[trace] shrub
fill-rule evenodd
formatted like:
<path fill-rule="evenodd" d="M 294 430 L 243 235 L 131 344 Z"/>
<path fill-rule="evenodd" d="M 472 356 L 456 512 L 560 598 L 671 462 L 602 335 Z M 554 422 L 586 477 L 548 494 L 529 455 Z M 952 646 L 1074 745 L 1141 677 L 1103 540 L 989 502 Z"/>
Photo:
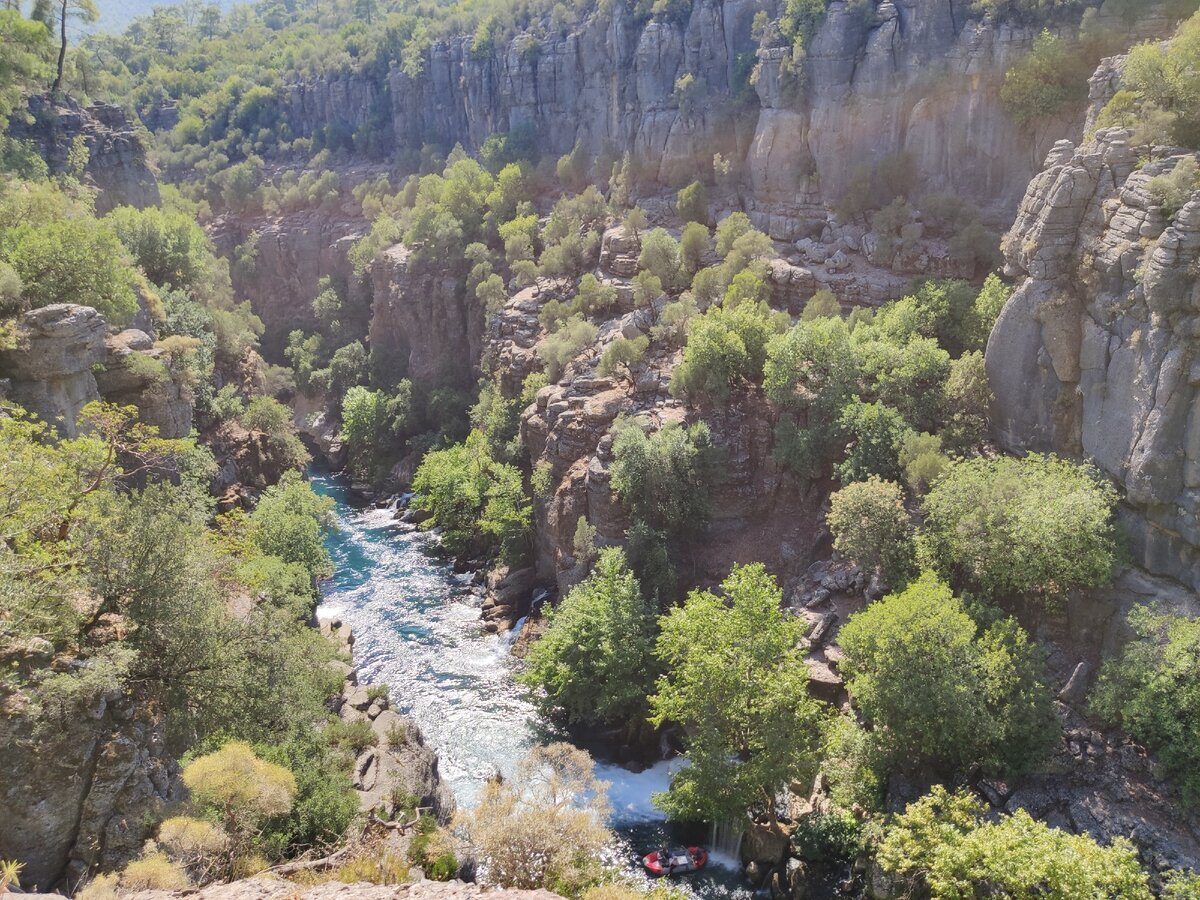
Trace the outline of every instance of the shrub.
<path fill-rule="evenodd" d="M 639 267 L 657 277 L 666 291 L 674 290 L 679 284 L 681 277 L 681 260 L 679 243 L 664 228 L 656 228 L 642 236 L 639 260 Z"/>
<path fill-rule="evenodd" d="M 586 752 L 562 743 L 536 747 L 527 755 L 512 778 L 489 780 L 476 807 L 457 816 L 455 823 L 463 828 L 478 856 L 481 882 L 489 886 L 531 890 L 541 888 L 553 889 L 572 896 L 586 884 L 594 882 L 600 870 L 600 856 L 613 838 L 605 826 L 608 809 L 606 794 L 607 784 L 594 778 L 594 763 Z"/>
<path fill-rule="evenodd" d="M 727 400 L 732 390 L 744 381 L 755 382 L 762 380 L 769 339 L 785 324 L 786 314 L 772 315 L 764 303 L 745 302 L 733 308 L 713 307 L 705 314 L 692 320 L 683 358 L 672 375 L 671 392 L 673 396 L 686 398 L 690 401 L 704 399 L 720 403 Z"/>
<path fill-rule="evenodd" d="M 806 303 L 800 317 L 802 321 L 809 321 L 819 318 L 841 317 L 841 306 L 833 292 L 826 288 L 821 288 Z"/>
<path fill-rule="evenodd" d="M 945 427 L 942 432 L 948 448 L 964 454 L 980 446 L 987 438 L 989 426 L 989 410 L 993 400 L 983 354 L 976 351 L 964 355 L 951 363 L 949 375 L 945 383 L 943 397 Z"/>
<path fill-rule="evenodd" d="M 834 548 L 868 571 L 882 570 L 889 583 L 899 587 L 910 573 L 913 560 L 912 528 L 904 503 L 903 493 L 899 485 L 871 476 L 865 481 L 850 484 L 830 496 L 830 509 L 826 520 L 834 539 Z"/>
<path fill-rule="evenodd" d="M 181 866 L 172 862 L 162 852 L 153 852 L 128 864 L 121 874 L 120 883 L 122 890 L 130 892 L 156 890 L 167 891 L 185 890 L 191 886 L 186 874 Z"/>
<path fill-rule="evenodd" d="M 1154 201 L 1161 206 L 1166 216 L 1173 217 L 1191 198 L 1193 193 L 1200 188 L 1200 166 L 1192 156 L 1185 156 L 1180 159 L 1169 173 L 1152 178 L 1147 186 L 1149 192 Z"/>
<path fill-rule="evenodd" d="M 1129 614 L 1129 622 L 1136 636 L 1117 657 L 1104 665 L 1092 698 L 1092 707 L 1109 721 L 1119 725 L 1135 739 L 1156 751 L 1165 774 L 1178 781 L 1186 803 L 1200 805 L 1200 619 L 1178 618 L 1145 608 L 1137 608 Z"/>
<path fill-rule="evenodd" d="M 632 339 L 621 337 L 614 340 L 603 353 L 598 364 L 598 373 L 603 376 L 619 376 L 631 382 L 634 380 L 634 372 L 641 364 L 649 345 L 649 338 L 644 334 Z"/>
<path fill-rule="evenodd" d="M 1051 603 L 1072 587 L 1097 587 L 1108 582 L 1116 555 L 1113 511 L 1116 501 L 1115 490 L 1092 469 L 1050 456 L 1031 455 L 1024 458 L 973 459 L 954 463 L 926 496 L 927 520 L 919 540 L 923 556 L 951 582 L 989 597 L 1039 597 Z"/>
<path fill-rule="evenodd" d="M 905 767 L 933 763 L 956 771 L 980 764 L 994 771 L 1020 771 L 1041 760 L 1055 737 L 1056 725 L 1049 692 L 1042 680 L 1043 655 L 1012 619 L 1002 620 L 982 631 L 946 585 L 927 572 L 900 593 L 891 595 L 852 615 L 839 633 L 839 642 L 846 655 L 842 667 L 856 704 L 873 724 L 896 762 Z"/>
<path fill-rule="evenodd" d="M 613 285 L 601 283 L 593 274 L 587 273 L 581 278 L 577 292 L 576 301 L 580 310 L 587 315 L 606 311 L 616 306 L 618 298 L 616 289 Z"/>
<path fill-rule="evenodd" d="M 638 584 L 619 548 L 603 549 L 590 576 L 570 590 L 560 605 L 549 613 L 547 631 L 529 648 L 523 682 L 541 690 L 538 699 L 546 714 L 572 724 L 620 726 L 643 721 L 646 712 L 645 699 L 653 677 L 654 608 L 644 602 Z"/>
<path fill-rule="evenodd" d="M 133 289 L 133 271 L 126 263 L 127 255 L 118 238 L 107 225 L 93 219 L 81 217 L 58 220 L 44 225 L 23 225 L 10 229 L 0 242 L 0 255 L 22 281 L 22 300 L 33 309 L 57 303 L 73 303 L 92 306 L 113 325 L 119 327 L 128 324 L 139 308 Z"/>
<path fill-rule="evenodd" d="M 578 356 L 586 348 L 594 344 L 597 333 L 597 327 L 577 316 L 572 316 L 555 332 L 542 340 L 537 346 L 537 352 L 546 367 L 547 375 L 552 382 L 561 378 L 567 365 Z"/>
<path fill-rule="evenodd" d="M 698 221 L 691 221 L 684 225 L 680 241 L 680 257 L 683 269 L 687 274 L 693 274 L 701 268 L 704 256 L 709 252 L 711 241 L 707 226 Z"/>
<path fill-rule="evenodd" d="M 685 187 L 679 190 L 676 196 L 677 211 L 681 219 L 687 223 L 698 223 L 702 225 L 707 225 L 709 218 L 708 212 L 709 200 L 707 187 L 701 181 L 694 181 Z"/>
<path fill-rule="evenodd" d="M 970 896 L 983 892 L 989 896 L 1020 897 L 1047 895 L 1063 897 L 1105 897 L 1114 900 L 1148 900 L 1152 896 L 1132 843 L 1119 837 L 1108 847 L 1099 846 L 1089 834 L 1076 835 L 1034 820 L 1024 809 L 992 820 L 985 819 L 986 807 L 966 791 L 952 793 L 937 785 L 929 795 L 909 805 L 886 831 L 877 858 L 884 871 L 907 879 L 912 887 L 925 890 L 934 898 Z"/>
<path fill-rule="evenodd" d="M 247 430 L 260 432 L 264 436 L 269 451 L 285 471 L 291 469 L 300 470 L 309 462 L 309 455 L 298 435 L 295 428 L 291 409 L 271 397 L 259 396 L 253 399 L 240 416 L 241 423 Z"/>
<path fill-rule="evenodd" d="M 345 751 L 355 758 L 368 748 L 378 746 L 378 737 L 371 726 L 370 722 L 364 719 L 349 721 L 338 719 L 332 719 L 326 727 L 324 733 L 325 740 L 333 747 Z"/>
<path fill-rule="evenodd" d="M 234 741 L 227 744 L 219 750 L 195 759 L 184 768 L 182 777 L 191 794 L 192 802 L 200 809 L 210 813 L 219 820 L 233 847 L 232 855 L 236 858 L 238 849 L 251 837 L 264 820 L 285 814 L 290 810 L 296 791 L 296 778 L 287 768 L 261 760 L 246 743 Z"/>
<path fill-rule="evenodd" d="M 1030 51 L 1007 72 L 1000 96 L 1002 104 L 1018 125 L 1030 127 L 1068 111 L 1072 111 L 1085 101 L 1087 96 L 1087 81 L 1092 67 L 1078 50 L 1048 31 L 1044 31 L 1035 41 Z"/>

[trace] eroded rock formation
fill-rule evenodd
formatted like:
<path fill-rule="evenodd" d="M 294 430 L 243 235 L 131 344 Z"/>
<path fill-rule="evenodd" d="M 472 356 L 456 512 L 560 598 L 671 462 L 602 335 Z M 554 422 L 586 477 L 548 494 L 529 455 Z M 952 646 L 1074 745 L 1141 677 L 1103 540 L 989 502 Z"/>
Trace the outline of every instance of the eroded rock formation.
<path fill-rule="evenodd" d="M 1089 458 L 1123 488 L 1126 530 L 1136 562 L 1153 573 L 1169 575 L 1194 588 L 1200 587 L 1200 358 L 1200 292 L 1196 269 L 1200 256 L 1200 196 L 1195 195 L 1177 211 L 1164 210 L 1147 188 L 1153 178 L 1171 171 L 1184 156 L 1172 151 L 1142 166 L 1126 131 L 1108 128 L 1080 147 L 1061 141 L 1047 159 L 1045 170 L 1031 182 L 1005 246 L 1008 269 L 1021 282 L 994 329 L 987 350 L 988 371 L 997 400 L 994 418 L 998 436 L 1007 449 L 1050 451 Z"/>

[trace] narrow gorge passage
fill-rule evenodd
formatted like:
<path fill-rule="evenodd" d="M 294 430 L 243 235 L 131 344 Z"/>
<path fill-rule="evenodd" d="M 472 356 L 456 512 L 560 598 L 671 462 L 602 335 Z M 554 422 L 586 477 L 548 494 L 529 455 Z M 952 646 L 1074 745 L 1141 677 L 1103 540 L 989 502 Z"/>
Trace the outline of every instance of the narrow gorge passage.
<path fill-rule="evenodd" d="M 315 492 L 334 498 L 337 529 L 326 542 L 337 571 L 323 586 L 318 616 L 336 616 L 353 627 L 355 663 L 363 683 L 386 683 L 398 711 L 415 719 L 439 760 L 439 770 L 460 805 L 472 806 L 485 780 L 497 770 L 509 775 L 525 751 L 537 740 L 549 737 L 513 676 L 512 635 L 488 635 L 480 628 L 479 601 L 445 564 L 426 554 L 429 538 L 396 522 L 392 510 L 352 505 L 344 478 L 314 469 L 310 480 Z M 607 782 L 614 811 L 612 826 L 620 839 L 613 856 L 631 862 L 670 837 L 663 815 L 651 804 L 651 794 L 669 786 L 669 763 L 661 763 L 639 774 L 613 764 L 598 762 L 597 773 Z M 672 884 L 699 898 L 746 897 L 751 895 L 732 856 L 706 872 Z"/>

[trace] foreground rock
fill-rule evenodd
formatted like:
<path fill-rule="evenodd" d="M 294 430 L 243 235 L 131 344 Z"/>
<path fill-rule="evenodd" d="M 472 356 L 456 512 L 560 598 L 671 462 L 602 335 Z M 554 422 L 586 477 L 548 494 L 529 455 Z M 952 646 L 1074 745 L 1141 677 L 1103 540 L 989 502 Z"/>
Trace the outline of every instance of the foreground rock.
<path fill-rule="evenodd" d="M 555 900 L 559 895 L 543 890 L 488 890 L 478 885 L 456 881 L 450 882 L 423 881 L 418 883 L 388 886 L 374 885 L 365 883 L 347 884 L 332 882 L 305 888 L 290 882 L 255 878 L 221 885 L 213 885 L 199 890 L 179 891 L 144 891 L 123 896 L 140 900 L 167 900 L 171 898 L 187 897 L 196 900 L 325 900 L 330 897 L 336 900 L 462 900 L 484 896 L 501 900 Z"/>

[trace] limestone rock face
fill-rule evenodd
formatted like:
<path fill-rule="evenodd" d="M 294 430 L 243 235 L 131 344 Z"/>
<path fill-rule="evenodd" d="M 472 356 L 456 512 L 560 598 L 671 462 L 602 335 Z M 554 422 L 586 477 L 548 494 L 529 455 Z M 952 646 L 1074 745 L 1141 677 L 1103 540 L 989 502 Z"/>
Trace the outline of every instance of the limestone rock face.
<path fill-rule="evenodd" d="M 369 336 L 371 346 L 393 354 L 397 362 L 407 363 L 406 374 L 415 382 L 469 384 L 482 349 L 484 320 L 482 306 L 464 297 L 457 280 L 444 266 L 428 267 L 417 265 L 412 252 L 403 245 L 396 245 L 382 254 L 372 267 L 373 307 Z"/>
<path fill-rule="evenodd" d="M 476 149 L 493 133 L 532 128 L 543 155 L 564 154 L 580 141 L 590 154 L 630 151 L 642 170 L 667 185 L 680 185 L 711 171 L 714 152 L 734 162 L 750 191 L 742 198 L 759 225 L 781 240 L 805 237 L 843 195 L 858 166 L 872 166 L 890 154 L 908 153 L 916 168 L 912 195 L 949 190 L 978 203 L 992 219 L 1008 221 L 1031 175 L 1055 138 L 1078 134 L 1083 120 L 1057 122 L 1031 137 L 1010 119 L 998 100 L 1004 72 L 1032 43 L 1040 28 L 992 23 L 981 18 L 970 0 L 881 0 L 871 16 L 860 13 L 861 5 L 834 0 L 808 49 L 801 89 L 781 71 L 789 47 L 760 49 L 750 30 L 756 12 L 778 12 L 769 0 L 696 0 L 686 21 L 638 20 L 625 7 L 592 16 L 567 33 L 519 34 L 486 52 L 472 52 L 472 35 L 433 43 L 420 76 L 405 75 L 396 59 L 384 84 L 365 75 L 337 75 L 289 86 L 281 103 L 297 134 L 311 134 L 327 125 L 360 128 L 380 106 L 386 111 L 391 146 L 417 150 L 425 143 Z M 1166 33 L 1170 23 L 1148 2 L 1130 39 Z M 693 87 L 682 100 L 675 84 L 689 75 Z M 756 61 L 759 69 L 752 85 L 748 76 Z"/>
<path fill-rule="evenodd" d="M 53 174 L 68 172 L 68 154 L 76 138 L 81 136 L 90 154 L 84 176 L 100 189 L 96 202 L 97 212 L 103 214 L 118 206 L 128 205 L 140 208 L 159 204 L 159 192 L 157 180 L 147 161 L 146 148 L 129 117 L 121 107 L 103 102 L 84 107 L 69 97 L 54 102 L 44 95 L 29 98 L 29 111 L 34 121 L 29 125 L 18 115 L 10 120 L 10 134 L 15 138 L 34 141 Z"/>
<path fill-rule="evenodd" d="M 51 734 L 33 733 L 25 717 L 5 711 L 0 717 L 0 771 L 22 777 L 0 779 L 0 800 L 5 810 L 5 825 L 0 831 L 0 858 L 23 860 L 22 885 L 48 890 L 58 885 L 74 886 L 95 868 L 116 869 L 140 853 L 151 823 L 160 818 L 167 803 L 181 798 L 175 763 L 165 749 L 162 731 L 153 710 L 127 696 L 100 697 L 84 714 L 73 713 Z"/>
<path fill-rule="evenodd" d="M 252 240 L 255 251 L 252 266 L 233 266 L 233 284 L 238 295 L 250 298 L 254 312 L 263 319 L 265 330 L 262 341 L 264 355 L 280 362 L 288 333 L 295 329 L 315 331 L 316 320 L 311 307 L 321 277 L 329 276 L 343 284 L 346 294 L 348 316 L 366 318 L 370 298 L 351 273 L 347 255 L 351 247 L 369 225 L 359 217 L 343 215 L 336 211 L 311 210 L 280 217 L 243 219 L 231 216 L 220 217 L 209 230 L 217 250 L 233 259 L 236 248 Z"/>
<path fill-rule="evenodd" d="M 191 393 L 171 372 L 165 352 L 154 347 L 154 342 L 145 332 L 130 328 L 106 339 L 106 360 L 102 368 L 97 369 L 95 376 L 99 392 L 106 401 L 120 405 L 137 406 L 141 423 L 157 427 L 162 438 L 181 438 L 191 433 L 193 405 Z"/>
<path fill-rule="evenodd" d="M 54 304 L 24 313 L 16 324 L 15 348 L 0 351 L 0 375 L 10 381 L 9 394 L 12 400 L 57 427 L 66 436 L 75 436 L 77 415 L 86 404 L 100 398 L 92 368 L 105 360 L 105 321 L 94 308 L 70 304 Z"/>
<path fill-rule="evenodd" d="M 1107 129 L 1080 148 L 1061 141 L 1047 158 L 1045 170 L 1032 181 L 1004 246 L 1009 271 L 1021 281 L 990 337 L 986 361 L 996 399 L 994 420 L 1000 441 L 1009 449 L 1051 451 L 1089 458 L 1117 481 L 1126 494 L 1123 515 L 1137 564 L 1153 573 L 1171 576 L 1194 588 L 1200 587 L 1200 358 L 1200 288 L 1196 277 L 1200 252 L 1200 193 L 1172 214 L 1158 206 L 1147 188 L 1152 178 L 1170 171 L 1183 157 L 1178 152 L 1138 168 L 1138 155 L 1121 129 Z"/>

